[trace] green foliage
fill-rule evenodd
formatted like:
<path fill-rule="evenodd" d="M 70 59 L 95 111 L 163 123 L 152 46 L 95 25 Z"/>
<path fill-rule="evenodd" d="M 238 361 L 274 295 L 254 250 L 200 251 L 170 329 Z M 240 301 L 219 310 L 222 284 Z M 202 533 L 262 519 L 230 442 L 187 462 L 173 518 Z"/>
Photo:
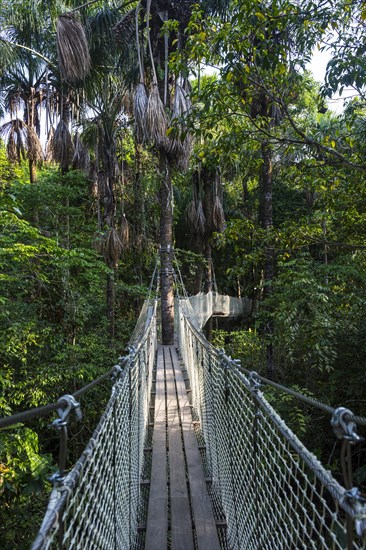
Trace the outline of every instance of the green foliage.
<path fill-rule="evenodd" d="M 202 271 L 206 267 L 206 262 L 202 254 L 196 253 L 192 251 L 175 248 L 175 253 L 177 261 L 177 266 L 175 266 L 175 269 L 179 268 L 186 290 L 189 295 L 196 293 L 197 282 L 196 280 L 198 271 Z M 179 287 L 178 292 L 182 295 L 183 293 L 183 289 Z"/>
<path fill-rule="evenodd" d="M 123 307 L 118 308 L 118 351 L 109 344 L 105 299 L 105 284 L 108 268 L 92 247 L 95 225 L 86 177 L 75 171 L 62 176 L 55 170 L 48 169 L 42 172 L 36 186 L 28 184 L 21 169 L 13 169 L 2 154 L 0 161 L 1 186 L 0 225 L 0 270 L 1 274 L 0 311 L 1 338 L 0 343 L 0 415 L 6 414 L 55 401 L 61 394 L 72 393 L 109 369 L 128 341 L 139 309 L 138 304 L 147 292 L 146 285 L 126 280 L 117 281 L 116 290 Z M 47 478 L 57 460 L 57 437 L 50 433 L 48 419 L 33 422 L 30 428 L 19 427 L 2 430 L 0 437 L 1 491 L 0 497 L 4 514 L 0 536 L 2 549 L 13 548 L 14 540 L 22 547 L 28 547 L 35 533 L 49 489 Z M 83 399 L 83 425 L 74 433 L 72 425 L 69 451 L 70 465 L 78 458 L 108 399 L 109 392 L 108 385 L 97 389 Z M 35 210 L 38 214 L 37 226 L 31 221 Z M 124 264 L 128 271 L 133 264 L 132 259 Z M 30 523 L 29 518 L 33 513 L 36 518 Z M 18 526 L 22 534 L 18 536 L 16 530 Z"/>
<path fill-rule="evenodd" d="M 17 425 L 9 429 L 2 430 L 0 434 L 0 463 L 1 467 L 0 478 L 0 494 L 7 493 L 26 494 L 38 492 L 43 489 L 45 480 L 45 474 L 49 472 L 50 465 L 52 460 L 50 455 L 43 455 L 39 454 L 38 438 L 37 434 L 30 429 L 21 425 Z"/>
<path fill-rule="evenodd" d="M 241 361 L 242 366 L 249 370 L 257 371 L 259 366 L 262 362 L 263 358 L 263 348 L 262 341 L 256 330 L 239 330 L 232 332 L 228 332 L 224 330 L 214 330 L 212 336 L 212 343 L 215 348 L 224 348 L 229 355 Z"/>
<path fill-rule="evenodd" d="M 266 398 L 286 422 L 289 426 L 300 439 L 304 439 L 311 429 L 314 419 L 311 415 L 311 409 L 290 395 L 285 393 L 282 393 L 270 387 L 264 387 L 263 390 Z M 291 385 L 291 389 L 308 397 L 315 398 L 314 394 L 305 387 L 296 384 Z M 314 449 L 314 441 L 310 446 Z"/>
<path fill-rule="evenodd" d="M 329 305 L 330 298 L 328 288 L 317 278 L 317 271 L 305 257 L 297 260 L 291 260 L 279 265 L 279 272 L 273 286 L 273 294 L 267 303 L 267 307 L 271 308 L 275 329 L 275 343 L 281 351 L 287 368 L 302 366 L 305 370 L 316 369 L 322 372 L 332 370 L 337 356 L 336 337 L 339 321 L 334 311 Z"/>
<path fill-rule="evenodd" d="M 197 78 L 192 87 L 189 129 L 195 136 L 190 174 L 174 173 L 175 250 L 186 287 L 191 294 L 202 288 L 202 275 L 207 268 L 206 251 L 211 246 L 217 286 L 223 292 L 251 297 L 252 312 L 237 332 L 214 331 L 213 343 L 241 361 L 246 368 L 265 372 L 266 346 L 273 345 L 277 378 L 299 391 L 321 398 L 335 406 L 344 403 L 365 414 L 366 306 L 366 198 L 365 171 L 366 115 L 363 100 L 351 101 L 342 116 L 325 111 L 324 99 L 305 68 L 315 44 L 324 47 L 324 36 L 335 42 L 334 56 L 328 66 L 324 95 L 351 85 L 364 94 L 365 10 L 358 2 L 322 4 L 321 9 L 313 2 L 273 1 L 268 6 L 259 1 L 217 0 L 195 5 L 182 44 L 170 58 L 171 74 L 187 77 L 192 67 Z M 83 93 L 65 87 L 63 97 L 86 96 L 94 116 L 82 134 L 94 160 L 104 160 L 97 170 L 114 183 L 109 187 L 98 184 L 90 198 L 90 181 L 75 169 L 62 174 L 54 168 L 43 168 L 36 185 L 29 185 L 26 164 L 17 166 L 6 161 L 5 148 L 0 146 L 0 414 L 5 414 L 54 401 L 62 393 L 71 393 L 109 368 L 120 350 L 127 343 L 154 267 L 159 231 L 158 191 L 161 176 L 153 152 L 135 143 L 128 124 L 129 101 L 122 94 L 136 78 L 136 53 L 129 43 L 123 45 L 123 67 L 116 66 L 117 46 L 112 31 L 122 12 L 98 2 L 82 8 L 82 15 L 90 14 L 88 28 L 94 71 L 84 84 Z M 0 489 L 3 508 L 1 548 L 29 547 L 28 535 L 37 522 L 48 486 L 45 480 L 57 455 L 57 446 L 47 426 L 48 419 L 0 432 Z M 48 86 L 55 98 L 60 90 L 53 25 L 58 14 L 75 3 L 14 1 L 5 3 L 0 18 L 1 28 L 9 30 L 9 40 L 40 51 L 37 56 L 0 39 L 0 75 L 4 90 L 25 93 L 17 107 L 26 105 L 36 84 Z M 202 175 L 204 169 L 218 177 L 212 181 L 212 195 L 222 198 L 227 224 L 224 233 L 191 237 L 185 213 L 192 196 L 192 173 Z M 118 270 L 114 271 L 116 343 L 109 342 L 105 292 L 106 279 L 112 272 L 91 245 L 98 244 L 95 234 L 104 234 L 107 216 L 117 229 L 125 215 L 132 238 L 121 253 Z M 77 458 L 110 393 L 107 385 L 83 398 L 84 426 L 71 428 L 70 463 Z M 313 416 L 291 398 L 269 391 L 266 395 L 297 433 L 311 440 Z M 273 221 L 264 229 L 260 216 L 263 144 L 271 149 Z M 269 250 L 274 255 L 273 281 L 264 277 Z M 334 440 L 320 441 L 320 434 L 313 443 L 325 455 Z M 199 69 L 202 63 L 217 67 L 216 76 L 204 76 Z M 168 21 L 162 28 L 175 33 L 179 27 L 178 21 Z M 364 483 L 365 472 L 361 465 L 355 478 Z M 10 102 L 1 94 L 0 114 Z M 43 54 L 51 57 L 45 72 Z M 203 195 L 201 180 L 196 194 Z M 18 523 L 11 523 L 17 509 Z M 121 75 L 129 76 L 127 86 Z"/>
<path fill-rule="evenodd" d="M 0 515 L 0 537 L 1 547 L 7 550 L 15 547 L 20 548 L 29 546 L 34 532 L 35 523 L 40 521 L 48 491 L 50 487 L 47 477 L 51 470 L 53 461 L 51 455 L 40 453 L 37 434 L 29 428 L 19 424 L 8 429 L 1 430 L 0 435 L 0 496 L 2 504 Z"/>

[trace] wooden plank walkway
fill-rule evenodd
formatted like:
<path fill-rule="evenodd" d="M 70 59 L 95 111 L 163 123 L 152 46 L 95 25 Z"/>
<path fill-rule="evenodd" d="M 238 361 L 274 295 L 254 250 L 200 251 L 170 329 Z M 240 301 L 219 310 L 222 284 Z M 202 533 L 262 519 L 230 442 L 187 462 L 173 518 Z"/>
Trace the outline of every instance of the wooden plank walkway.
<path fill-rule="evenodd" d="M 207 489 L 197 442 L 194 432 L 189 404 L 177 353 L 173 346 L 159 346 L 157 362 L 155 407 L 151 474 L 145 550 L 165 550 L 168 544 L 168 532 L 170 528 L 171 549 L 176 550 L 219 550 L 220 546 L 210 500 Z"/>

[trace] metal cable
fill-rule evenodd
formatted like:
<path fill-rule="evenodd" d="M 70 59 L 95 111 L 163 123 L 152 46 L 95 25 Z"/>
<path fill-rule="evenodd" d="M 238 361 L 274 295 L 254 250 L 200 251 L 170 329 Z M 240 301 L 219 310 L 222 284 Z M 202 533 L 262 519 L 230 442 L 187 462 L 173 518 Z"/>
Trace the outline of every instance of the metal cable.
<path fill-rule="evenodd" d="M 184 284 L 178 261 L 174 249 L 173 252 L 173 258 L 175 262 L 179 277 L 179 281 L 181 285 L 184 297 L 187 299 L 188 298 L 188 294 Z"/>
<path fill-rule="evenodd" d="M 51 413 L 62 407 L 63 403 L 66 405 L 66 400 L 62 401 L 62 396 L 58 402 L 16 413 L 10 416 L 0 418 L 0 429 L 19 423 L 23 423 L 32 419 L 47 416 Z M 113 368 L 93 381 L 81 388 L 72 395 L 75 399 L 81 397 L 88 391 L 108 378 L 115 372 L 115 366 Z"/>
<path fill-rule="evenodd" d="M 157 254 L 156 259 L 155 265 L 152 277 L 150 282 L 147 300 L 149 300 L 151 299 L 151 295 L 154 284 L 155 279 L 158 267 L 159 259 L 159 254 Z M 158 284 L 156 284 L 156 286 L 157 288 Z"/>
<path fill-rule="evenodd" d="M 94 433 L 82 455 L 75 465 L 68 473 L 57 480 L 51 495 L 45 515 L 37 537 L 32 546 L 32 550 L 48 550 L 61 548 L 97 548 L 104 549 L 117 548 L 124 550 L 134 548 L 137 539 L 139 510 L 141 503 L 141 491 L 140 484 L 143 466 L 143 450 L 147 431 L 153 367 L 157 347 L 156 314 L 156 302 L 152 306 L 147 300 L 143 307 L 134 333 L 136 338 L 130 342 L 129 354 L 119 361 L 125 363 L 125 368 L 118 371 L 119 376 L 113 386 L 110 399 Z"/>
<path fill-rule="evenodd" d="M 202 414 L 200 403 L 205 403 L 204 414 L 200 420 L 207 449 L 215 449 L 215 453 L 207 453 L 209 475 L 214 481 L 212 494 L 215 510 L 223 512 L 227 525 L 227 546 L 235 550 L 246 548 L 259 548 L 263 550 L 272 550 L 276 548 L 293 548 L 319 550 L 345 550 L 344 542 L 348 540 L 347 550 L 361 550 L 365 548 L 366 536 L 366 505 L 357 487 L 348 488 L 352 475 L 349 456 L 344 458 L 347 480 L 343 487 L 328 469 L 302 443 L 268 402 L 259 388 L 259 382 L 266 383 L 299 399 L 304 397 L 306 403 L 317 406 L 329 413 L 338 410 L 250 372 L 225 355 L 224 351 L 213 348 L 194 325 L 184 300 L 179 304 L 178 327 L 179 349 L 188 372 L 193 406 L 198 415 Z M 195 351 L 198 344 L 211 358 L 201 363 Z M 207 374 L 200 372 L 205 368 L 214 385 L 204 383 Z M 227 403 L 225 388 L 230 388 L 230 404 Z M 227 423 L 229 411 L 231 424 Z M 205 417 L 212 420 L 205 423 Z"/>
<path fill-rule="evenodd" d="M 0 429 L 5 428 L 18 423 L 22 423 L 33 419 L 47 416 L 61 407 L 67 404 L 66 399 L 64 402 L 61 397 L 57 402 L 34 408 L 8 416 L 0 418 Z M 130 357 L 131 353 L 135 353 L 142 346 L 147 335 L 145 330 L 146 326 L 150 321 L 152 313 L 148 311 L 148 303 L 150 303 L 150 296 L 157 270 L 158 260 L 157 260 L 154 271 L 149 290 L 149 298 L 145 302 L 141 312 L 135 329 L 131 339 L 135 344 L 128 354 L 120 358 L 120 365 L 116 365 L 120 367 L 123 363 L 127 363 Z M 70 395 L 77 399 L 81 397 L 95 386 L 112 376 L 117 371 L 115 366 L 107 372 Z M 156 285 L 158 288 L 158 280 Z"/>
<path fill-rule="evenodd" d="M 326 404 L 312 397 L 300 393 L 288 387 L 275 382 L 262 376 L 255 372 L 251 372 L 243 367 L 235 361 L 228 357 L 226 357 L 232 368 L 236 368 L 249 376 L 253 376 L 263 383 L 289 395 L 309 405 L 319 409 L 331 415 L 335 414 L 336 408 Z M 366 426 L 366 417 L 359 416 L 352 414 L 346 414 L 346 419 L 359 425 Z"/>

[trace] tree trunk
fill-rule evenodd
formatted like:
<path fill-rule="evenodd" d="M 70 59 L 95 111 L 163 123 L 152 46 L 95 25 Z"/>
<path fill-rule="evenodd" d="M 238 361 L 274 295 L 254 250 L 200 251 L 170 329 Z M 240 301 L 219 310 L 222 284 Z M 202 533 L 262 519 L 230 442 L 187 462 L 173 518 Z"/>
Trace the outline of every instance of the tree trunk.
<path fill-rule="evenodd" d="M 114 315 L 115 297 L 114 273 L 108 273 L 107 276 L 106 292 L 107 296 L 107 317 L 109 325 L 109 342 L 111 346 L 115 337 L 115 313 Z"/>
<path fill-rule="evenodd" d="M 159 194 L 161 214 L 160 229 L 161 279 L 161 307 L 162 329 L 162 345 L 170 345 L 174 343 L 174 305 L 173 286 L 172 263 L 173 217 L 173 207 L 172 184 L 171 168 L 167 157 L 162 151 L 160 154 L 160 169 L 161 185 Z"/>
<path fill-rule="evenodd" d="M 36 163 L 33 159 L 28 161 L 29 169 L 30 183 L 35 184 L 37 180 L 37 170 Z M 39 213 L 37 204 L 33 207 L 32 216 L 32 220 L 33 224 L 37 227 L 39 227 Z"/>
<path fill-rule="evenodd" d="M 141 150 L 141 146 L 137 143 L 135 143 L 135 169 L 134 192 L 135 222 L 135 231 L 137 236 L 145 235 L 146 226 L 145 213 L 145 203 L 143 187 L 142 182 L 142 171 Z"/>
<path fill-rule="evenodd" d="M 273 223 L 273 204 L 272 152 L 270 144 L 266 141 L 261 143 L 261 149 L 262 163 L 260 175 L 260 221 L 263 228 L 268 229 L 272 227 Z M 263 295 L 264 299 L 268 298 L 272 292 L 272 285 L 274 274 L 274 250 L 272 244 L 267 242 L 265 251 L 264 270 L 264 290 Z M 275 369 L 273 353 L 273 345 L 271 341 L 273 333 L 273 323 L 269 319 L 264 328 L 264 333 L 267 338 L 266 355 L 267 374 L 269 378 L 273 379 L 275 375 Z"/>
<path fill-rule="evenodd" d="M 204 253 L 207 265 L 206 270 L 205 291 L 206 293 L 212 291 L 213 287 L 212 260 L 212 248 L 210 242 L 212 236 L 213 228 L 212 222 L 213 216 L 213 199 L 212 190 L 214 183 L 215 174 L 210 170 L 204 168 L 202 171 L 201 176 L 203 180 L 203 189 L 204 193 L 203 200 L 203 209 L 206 220 L 206 225 L 204 237 Z"/>
<path fill-rule="evenodd" d="M 100 148 L 101 169 L 99 172 L 99 177 L 103 178 L 104 188 L 102 225 L 107 231 L 111 231 L 115 226 L 116 201 L 115 192 L 115 188 L 116 176 L 115 172 L 116 160 L 116 146 L 114 138 L 110 138 L 104 129 L 103 139 Z M 114 271 L 107 275 L 106 291 L 107 311 L 108 327 L 109 345 L 112 347 L 115 336 L 115 277 L 118 265 L 118 261 L 108 259 L 107 264 Z"/>
<path fill-rule="evenodd" d="M 213 289 L 213 282 L 212 261 L 212 249 L 209 241 L 208 238 L 205 244 L 205 257 L 207 264 L 206 271 L 205 292 L 207 293 L 212 291 Z"/>
<path fill-rule="evenodd" d="M 33 160 L 29 160 L 29 167 L 30 183 L 33 184 L 37 182 L 37 171 L 36 162 Z"/>

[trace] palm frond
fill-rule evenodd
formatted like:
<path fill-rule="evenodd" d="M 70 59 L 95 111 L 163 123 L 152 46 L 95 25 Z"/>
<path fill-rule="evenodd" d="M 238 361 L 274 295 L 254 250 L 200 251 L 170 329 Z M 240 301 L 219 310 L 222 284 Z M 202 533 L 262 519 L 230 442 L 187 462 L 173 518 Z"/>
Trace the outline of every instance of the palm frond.
<path fill-rule="evenodd" d="M 193 141 L 192 136 L 190 133 L 186 133 L 186 134 L 182 143 L 180 154 L 177 160 L 177 168 L 183 171 L 189 170 L 188 169 L 191 155 L 192 147 L 192 143 Z M 181 134 L 181 138 L 182 140 L 182 136 Z"/>
<path fill-rule="evenodd" d="M 61 15 L 58 19 L 56 31 L 57 47 L 60 71 L 63 79 L 67 82 L 72 83 L 77 83 L 84 79 L 90 72 L 91 63 L 88 45 L 83 27 L 78 19 L 71 13 Z"/>
<path fill-rule="evenodd" d="M 206 220 L 203 209 L 202 201 L 200 199 L 197 204 L 196 219 L 196 224 L 197 232 L 202 235 L 204 235 L 206 227 Z"/>
<path fill-rule="evenodd" d="M 123 213 L 120 225 L 120 230 L 119 232 L 123 248 L 123 251 L 127 249 L 129 245 L 130 235 L 129 224 L 124 213 Z"/>
<path fill-rule="evenodd" d="M 46 152 L 45 156 L 46 162 L 50 163 L 57 162 L 55 161 L 55 157 L 54 144 L 55 146 L 54 139 L 55 131 L 53 127 L 54 126 L 50 126 L 47 137 L 46 146 Z"/>
<path fill-rule="evenodd" d="M 213 225 L 216 231 L 220 232 L 224 231 L 226 224 L 224 212 L 220 199 L 218 195 L 216 195 L 215 201 L 213 207 L 212 215 L 212 219 Z"/>
<path fill-rule="evenodd" d="M 194 232 L 196 231 L 196 227 L 197 213 L 195 200 L 192 200 L 189 204 L 186 210 L 186 217 L 189 228 Z"/>
<path fill-rule="evenodd" d="M 124 248 L 123 243 L 120 236 L 118 232 L 115 228 L 111 228 L 108 232 L 104 241 L 102 245 L 102 253 L 104 257 L 106 262 L 109 266 L 114 268 L 118 267 L 118 262 L 120 258 Z"/>
<path fill-rule="evenodd" d="M 176 84 L 175 91 L 172 115 L 172 124 L 169 136 L 169 152 L 175 159 L 178 168 L 185 171 L 188 167 L 192 145 L 192 137 L 188 131 L 184 120 L 191 109 L 191 104 L 189 96 L 179 84 Z"/>
<path fill-rule="evenodd" d="M 18 52 L 14 45 L 5 38 L 0 36 L 0 77 L 7 70 L 10 64 L 14 62 L 17 56 Z"/>
<path fill-rule="evenodd" d="M 172 120 L 176 119 L 180 119 L 188 114 L 191 108 L 190 100 L 188 95 L 179 84 L 176 84 L 175 89 L 172 116 Z"/>
<path fill-rule="evenodd" d="M 147 141 L 147 116 L 148 98 L 145 86 L 143 83 L 139 83 L 136 88 L 135 92 L 134 105 L 135 131 L 138 142 L 143 142 Z"/>
<path fill-rule="evenodd" d="M 107 66 L 114 64 L 116 51 L 116 41 L 115 26 L 120 17 L 120 11 L 116 8 L 110 8 L 106 6 L 101 9 L 98 9 L 93 17 L 88 20 L 87 33 L 90 55 L 92 60 L 93 68 L 102 71 L 109 70 Z"/>
<path fill-rule="evenodd" d="M 73 157 L 73 146 L 70 132 L 66 123 L 62 119 L 57 126 L 54 137 L 54 155 L 55 161 L 59 163 L 62 169 L 67 169 L 69 166 Z"/>
<path fill-rule="evenodd" d="M 27 156 L 29 160 L 34 162 L 38 162 L 42 161 L 44 157 L 42 147 L 39 139 L 36 132 L 32 127 L 28 126 L 27 131 Z"/>
<path fill-rule="evenodd" d="M 20 119 L 14 119 L 3 124 L 0 128 L 0 137 L 2 137 L 7 144 L 7 151 L 9 155 L 9 160 L 15 161 L 20 163 L 22 159 L 26 158 L 28 127 L 26 123 Z"/>
<path fill-rule="evenodd" d="M 7 153 L 7 157 L 10 162 L 15 163 L 20 161 L 16 140 L 13 132 L 12 131 L 9 135 L 6 148 Z"/>
<path fill-rule="evenodd" d="M 79 132 L 76 132 L 74 139 L 74 152 L 72 160 L 72 167 L 81 170 L 85 172 L 89 172 L 90 162 L 90 158 L 89 153 L 87 149 L 82 142 L 80 137 Z"/>
<path fill-rule="evenodd" d="M 125 14 L 123 18 L 114 28 L 117 43 L 127 48 L 131 47 L 131 40 L 134 40 L 135 32 L 135 27 L 136 9 L 138 8 L 134 8 Z"/>
<path fill-rule="evenodd" d="M 157 84 L 153 84 L 151 92 L 148 101 L 146 116 L 146 123 L 147 133 L 151 142 L 155 144 L 158 148 L 162 147 L 165 148 L 167 143 L 166 135 L 168 124 L 163 102 L 161 100 Z"/>

